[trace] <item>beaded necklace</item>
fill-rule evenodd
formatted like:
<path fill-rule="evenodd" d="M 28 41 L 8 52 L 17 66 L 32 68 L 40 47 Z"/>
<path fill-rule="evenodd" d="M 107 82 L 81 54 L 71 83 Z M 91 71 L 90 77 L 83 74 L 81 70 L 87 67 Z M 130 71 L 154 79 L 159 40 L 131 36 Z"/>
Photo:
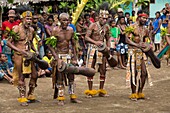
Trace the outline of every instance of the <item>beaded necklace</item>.
<path fill-rule="evenodd" d="M 138 29 L 138 31 L 140 39 L 143 39 L 143 37 L 145 33 L 145 30 L 143 25 L 142 27 L 142 31 L 139 25 L 138 23 L 138 27 L 137 25 Z"/>

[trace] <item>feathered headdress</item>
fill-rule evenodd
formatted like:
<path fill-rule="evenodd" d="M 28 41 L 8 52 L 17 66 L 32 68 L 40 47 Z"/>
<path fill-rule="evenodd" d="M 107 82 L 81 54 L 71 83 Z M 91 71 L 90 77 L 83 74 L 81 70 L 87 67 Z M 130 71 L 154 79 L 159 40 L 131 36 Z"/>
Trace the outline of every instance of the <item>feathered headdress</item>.
<path fill-rule="evenodd" d="M 22 6 L 18 6 L 16 10 L 17 12 L 21 14 L 21 18 L 28 17 L 32 17 L 33 8 L 32 8 L 28 5 L 20 5 Z"/>
<path fill-rule="evenodd" d="M 108 18 L 109 14 L 109 3 L 108 2 L 104 2 L 99 8 L 99 17 L 101 17 Z"/>

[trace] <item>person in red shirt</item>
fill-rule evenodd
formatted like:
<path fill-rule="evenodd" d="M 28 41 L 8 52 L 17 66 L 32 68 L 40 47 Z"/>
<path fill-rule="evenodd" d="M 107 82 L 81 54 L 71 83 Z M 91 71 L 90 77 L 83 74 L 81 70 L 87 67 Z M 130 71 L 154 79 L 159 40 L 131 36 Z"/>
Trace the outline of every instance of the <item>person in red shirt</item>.
<path fill-rule="evenodd" d="M 93 10 L 91 10 L 90 15 L 90 19 L 89 19 L 93 24 L 95 21 L 95 11 Z"/>
<path fill-rule="evenodd" d="M 2 29 L 2 31 L 6 30 L 7 26 L 10 30 L 12 30 L 13 26 L 18 25 L 19 25 L 19 21 L 15 21 L 15 16 L 16 18 L 15 11 L 13 10 L 9 10 L 8 15 L 9 20 L 8 18 L 8 20 L 3 22 L 2 25 L 1 31 Z"/>

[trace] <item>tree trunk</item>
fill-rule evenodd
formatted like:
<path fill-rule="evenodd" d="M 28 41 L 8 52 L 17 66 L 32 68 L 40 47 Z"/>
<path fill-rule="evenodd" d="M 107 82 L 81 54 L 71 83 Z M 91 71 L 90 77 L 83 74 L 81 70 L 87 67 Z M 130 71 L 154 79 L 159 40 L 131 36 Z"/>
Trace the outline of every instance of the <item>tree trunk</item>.
<path fill-rule="evenodd" d="M 135 15 L 137 15 L 138 9 L 139 8 L 135 6 L 138 1 L 139 0 L 134 0 L 133 5 L 133 10 L 135 11 Z"/>

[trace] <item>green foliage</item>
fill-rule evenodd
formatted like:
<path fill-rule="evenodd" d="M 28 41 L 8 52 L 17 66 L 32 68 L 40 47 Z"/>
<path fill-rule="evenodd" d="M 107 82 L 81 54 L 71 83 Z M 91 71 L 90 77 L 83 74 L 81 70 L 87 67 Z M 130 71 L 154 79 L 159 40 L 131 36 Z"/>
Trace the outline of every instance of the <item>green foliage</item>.
<path fill-rule="evenodd" d="M 48 9 L 48 13 L 51 13 L 52 11 L 52 6 L 49 6 Z"/>
<path fill-rule="evenodd" d="M 126 34 L 130 34 L 130 33 L 134 32 L 134 30 L 135 28 L 131 26 L 127 27 L 126 26 L 125 32 Z M 131 36 L 133 37 L 129 38 L 133 41 L 134 41 L 134 35 Z"/>
<path fill-rule="evenodd" d="M 89 0 L 86 5 L 84 9 L 86 11 L 90 9 L 94 8 L 94 6 L 95 6 L 93 1 L 91 0 Z"/>
<path fill-rule="evenodd" d="M 66 8 L 67 8 L 69 4 L 67 3 L 69 2 L 60 2 L 59 8 L 61 9 Z"/>
<path fill-rule="evenodd" d="M 12 38 L 16 41 L 20 40 L 19 39 L 19 34 L 14 32 L 13 30 L 10 30 L 7 26 L 5 32 L 7 34 L 8 38 Z"/>
<path fill-rule="evenodd" d="M 70 13 L 74 13 L 73 12 L 76 8 L 76 6 L 73 2 L 72 4 L 68 6 L 70 10 L 69 11 Z"/>
<path fill-rule="evenodd" d="M 52 46 L 54 49 L 56 47 L 57 43 L 57 38 L 54 36 L 49 37 L 51 38 L 46 38 L 46 44 Z"/>
<path fill-rule="evenodd" d="M 134 32 L 134 27 L 130 26 L 128 27 L 126 27 L 125 32 L 126 33 L 130 33 Z"/>
<path fill-rule="evenodd" d="M 74 32 L 74 39 L 75 45 L 76 53 L 78 53 L 79 49 L 80 48 L 78 35 L 81 35 L 78 33 Z"/>
<path fill-rule="evenodd" d="M 10 3 L 13 3 L 15 1 L 13 0 L 7 0 L 9 4 Z"/>
<path fill-rule="evenodd" d="M 95 9 L 99 9 L 100 6 L 103 2 L 103 0 L 92 0 L 94 1 Z"/>
<path fill-rule="evenodd" d="M 74 40 L 78 40 L 79 39 L 78 36 L 79 35 L 81 34 L 74 32 Z"/>
<path fill-rule="evenodd" d="M 149 0 L 138 0 L 138 1 L 135 5 L 136 7 L 143 6 L 148 6 L 150 4 L 147 4 L 151 1 Z"/>
<path fill-rule="evenodd" d="M 161 36 L 166 36 L 168 32 L 168 29 L 166 28 L 161 28 Z"/>
<path fill-rule="evenodd" d="M 112 4 L 111 5 L 111 10 L 112 8 L 116 9 L 122 5 L 123 5 L 123 9 L 127 9 L 127 8 L 132 1 L 133 3 L 133 0 L 113 0 Z"/>

